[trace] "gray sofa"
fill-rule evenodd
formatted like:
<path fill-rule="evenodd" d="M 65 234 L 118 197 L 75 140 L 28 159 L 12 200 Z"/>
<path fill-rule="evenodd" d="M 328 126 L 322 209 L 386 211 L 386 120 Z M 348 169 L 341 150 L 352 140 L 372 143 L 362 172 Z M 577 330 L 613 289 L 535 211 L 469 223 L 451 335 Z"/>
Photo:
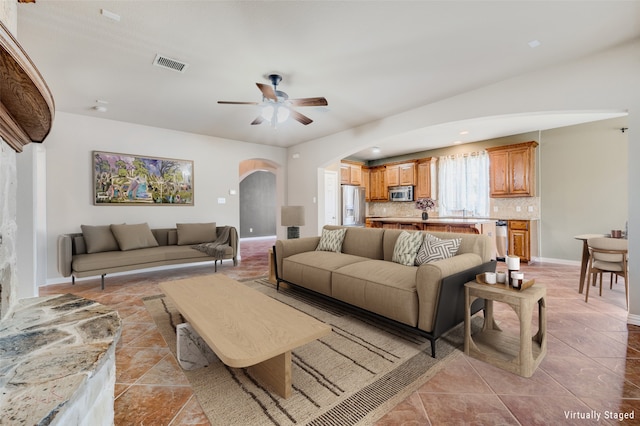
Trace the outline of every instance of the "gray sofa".
<path fill-rule="evenodd" d="M 238 242 L 237 230 L 233 227 L 218 226 L 214 223 L 177 224 L 176 228 L 151 229 L 146 224 L 128 225 L 82 226 L 83 232 L 60 235 L 57 241 L 57 265 L 59 273 L 65 277 L 71 276 L 73 284 L 77 278 L 101 275 L 101 283 L 104 290 L 104 278 L 106 274 L 154 267 L 189 263 L 214 261 L 214 271 L 217 271 L 217 260 L 232 259 L 237 266 Z M 193 248 L 199 245 L 210 243 L 219 249 L 214 255 Z"/>
<path fill-rule="evenodd" d="M 285 282 L 359 308 L 416 329 L 431 340 L 432 354 L 435 358 L 435 341 L 442 334 L 464 320 L 464 283 L 475 279 L 475 275 L 487 271 L 495 271 L 496 262 L 491 260 L 491 246 L 489 237 L 484 235 L 438 232 L 429 233 L 440 239 L 461 239 L 456 256 L 416 266 L 408 266 L 392 261 L 395 244 L 402 230 L 348 227 L 346 232 L 340 252 L 316 251 L 321 237 L 314 237 L 286 240 L 277 240 L 274 249 L 276 261 L 276 275 L 277 283 Z M 474 313 L 483 308 L 482 301 L 473 306 Z M 328 230 L 336 230 L 342 227 L 324 226 Z"/>

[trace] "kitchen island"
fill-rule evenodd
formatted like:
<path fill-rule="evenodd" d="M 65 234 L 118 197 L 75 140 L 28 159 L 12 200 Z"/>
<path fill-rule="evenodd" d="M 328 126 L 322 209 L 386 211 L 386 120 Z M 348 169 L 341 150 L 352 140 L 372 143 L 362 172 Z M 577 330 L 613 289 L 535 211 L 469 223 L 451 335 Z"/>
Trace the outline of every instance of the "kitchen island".
<path fill-rule="evenodd" d="M 483 226 L 495 226 L 495 220 L 475 218 L 431 218 L 423 221 L 420 217 L 366 217 L 367 227 L 391 229 L 421 230 L 439 232 L 479 233 L 483 233 Z"/>
<path fill-rule="evenodd" d="M 422 221 L 421 217 L 391 217 L 369 216 L 366 219 L 366 226 L 374 228 L 399 229 L 438 232 L 447 232 L 464 233 L 483 234 L 489 236 L 492 242 L 492 260 L 497 258 L 495 237 L 496 233 L 496 223 L 495 219 L 483 218 L 430 218 Z"/>

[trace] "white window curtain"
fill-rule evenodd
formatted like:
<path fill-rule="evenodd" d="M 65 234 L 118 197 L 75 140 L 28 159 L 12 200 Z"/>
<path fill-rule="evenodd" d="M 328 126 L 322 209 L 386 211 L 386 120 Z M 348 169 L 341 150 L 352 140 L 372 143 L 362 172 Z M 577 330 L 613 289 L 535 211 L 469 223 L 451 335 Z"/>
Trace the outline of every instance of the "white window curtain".
<path fill-rule="evenodd" d="M 439 157 L 438 176 L 439 216 L 465 216 L 489 217 L 489 156 L 485 151 L 462 155 Z"/>

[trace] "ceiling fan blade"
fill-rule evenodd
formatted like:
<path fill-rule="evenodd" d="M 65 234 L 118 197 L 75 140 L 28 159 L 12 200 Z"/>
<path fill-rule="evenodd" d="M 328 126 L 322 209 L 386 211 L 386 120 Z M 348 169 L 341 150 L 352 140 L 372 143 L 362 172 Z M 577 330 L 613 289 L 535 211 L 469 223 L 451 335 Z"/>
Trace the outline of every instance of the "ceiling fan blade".
<path fill-rule="evenodd" d="M 271 86 L 264 84 L 260 83 L 256 83 L 256 84 L 261 91 L 264 97 L 272 100 L 277 102 L 278 99 L 274 90 Z"/>
<path fill-rule="evenodd" d="M 328 104 L 327 100 L 323 97 L 313 97 L 309 98 L 290 99 L 291 104 L 295 106 L 327 106 Z"/>
<path fill-rule="evenodd" d="M 294 110 L 290 110 L 290 114 L 292 118 L 298 121 L 304 125 L 308 125 L 314 121 L 304 115 Z"/>
<path fill-rule="evenodd" d="M 232 101 L 218 101 L 218 104 L 228 104 L 247 105 L 257 105 L 260 103 L 256 102 L 250 102 Z"/>
<path fill-rule="evenodd" d="M 262 116 L 259 116 L 251 122 L 251 125 L 257 125 L 261 124 L 264 120 Z"/>

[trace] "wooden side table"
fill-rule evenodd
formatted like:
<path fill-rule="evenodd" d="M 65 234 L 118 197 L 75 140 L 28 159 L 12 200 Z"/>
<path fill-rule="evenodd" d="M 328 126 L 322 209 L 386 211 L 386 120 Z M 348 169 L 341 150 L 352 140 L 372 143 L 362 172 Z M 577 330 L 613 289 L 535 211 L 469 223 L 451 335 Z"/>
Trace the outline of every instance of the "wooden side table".
<path fill-rule="evenodd" d="M 464 346 L 465 354 L 524 377 L 530 377 L 538 366 L 546 354 L 547 346 L 546 319 L 546 290 L 544 286 L 536 285 L 521 291 L 510 289 L 502 284 L 488 285 L 472 281 L 465 284 L 465 335 Z M 519 336 L 502 331 L 495 322 L 493 315 L 493 301 L 505 303 L 512 307 L 518 316 L 520 325 Z M 471 336 L 471 305 L 478 297 L 485 300 L 485 316 L 482 331 Z M 538 332 L 532 337 L 532 325 L 533 309 L 538 304 Z"/>

